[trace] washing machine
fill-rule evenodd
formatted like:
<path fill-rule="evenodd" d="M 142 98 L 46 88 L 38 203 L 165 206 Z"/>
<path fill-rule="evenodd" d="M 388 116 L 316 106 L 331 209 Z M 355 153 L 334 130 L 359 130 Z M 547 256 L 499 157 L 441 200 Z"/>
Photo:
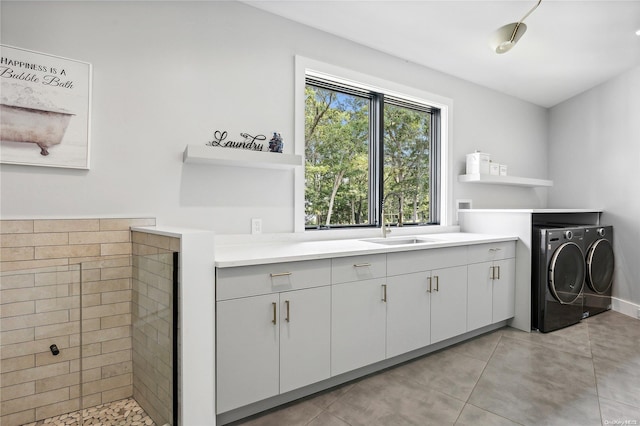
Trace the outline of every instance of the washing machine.
<path fill-rule="evenodd" d="M 583 309 L 584 317 L 592 316 L 611 309 L 611 299 L 614 268 L 613 233 L 613 226 L 594 226 L 585 229 L 585 251 L 586 273 L 586 283 L 584 287 L 584 298 Z"/>
<path fill-rule="evenodd" d="M 583 289 L 585 281 L 586 272 L 584 239 L 586 227 L 570 225 L 566 227 L 537 226 L 533 228 L 532 255 L 532 328 L 537 329 L 541 332 L 548 332 L 569 326 L 579 322 L 583 317 Z"/>

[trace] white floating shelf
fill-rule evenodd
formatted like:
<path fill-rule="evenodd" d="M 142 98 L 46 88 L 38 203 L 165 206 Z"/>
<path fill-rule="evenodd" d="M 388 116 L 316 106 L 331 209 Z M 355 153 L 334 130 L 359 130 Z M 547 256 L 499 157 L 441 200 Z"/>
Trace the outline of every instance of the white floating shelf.
<path fill-rule="evenodd" d="M 518 177 L 514 176 L 503 176 L 480 174 L 466 174 L 458 176 L 458 181 L 462 183 L 478 183 L 487 184 L 506 185 L 528 187 L 549 187 L 553 186 L 553 181 L 540 179 Z"/>
<path fill-rule="evenodd" d="M 190 144 L 186 146 L 183 156 L 183 163 L 223 165 L 223 166 L 283 169 L 291 168 L 302 165 L 302 157 L 298 155 L 239 149 Z"/>

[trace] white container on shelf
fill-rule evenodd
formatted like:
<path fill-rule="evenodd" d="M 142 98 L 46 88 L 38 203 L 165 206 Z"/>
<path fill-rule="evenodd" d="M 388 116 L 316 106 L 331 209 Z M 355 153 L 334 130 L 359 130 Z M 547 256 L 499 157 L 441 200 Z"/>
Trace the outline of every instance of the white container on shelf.
<path fill-rule="evenodd" d="M 507 176 L 507 165 L 503 164 L 500 164 L 499 171 L 499 175 L 502 176 Z"/>
<path fill-rule="evenodd" d="M 490 162 L 489 169 L 490 169 L 489 174 L 492 175 L 496 175 L 496 176 L 500 174 L 500 163 Z"/>
<path fill-rule="evenodd" d="M 489 174 L 490 172 L 489 163 L 490 165 L 490 154 L 478 152 L 474 152 L 466 155 L 466 174 Z"/>

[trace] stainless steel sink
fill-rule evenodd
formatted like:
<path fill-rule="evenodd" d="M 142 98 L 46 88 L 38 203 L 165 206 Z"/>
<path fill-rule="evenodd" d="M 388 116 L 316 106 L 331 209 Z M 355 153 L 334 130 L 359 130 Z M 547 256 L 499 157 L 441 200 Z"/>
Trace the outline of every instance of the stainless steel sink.
<path fill-rule="evenodd" d="M 412 236 L 410 237 L 381 238 L 376 238 L 364 240 L 363 241 L 386 245 L 407 245 L 424 244 L 437 242 L 437 240 L 427 238 Z"/>

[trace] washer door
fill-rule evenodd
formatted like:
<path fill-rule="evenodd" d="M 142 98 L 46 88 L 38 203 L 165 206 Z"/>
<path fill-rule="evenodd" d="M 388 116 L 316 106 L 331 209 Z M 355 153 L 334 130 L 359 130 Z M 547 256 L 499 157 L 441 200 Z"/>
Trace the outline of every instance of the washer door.
<path fill-rule="evenodd" d="M 612 245 L 608 240 L 600 239 L 593 243 L 588 250 L 586 261 L 587 273 L 587 281 L 590 288 L 598 294 L 603 294 L 611 287 L 614 268 L 614 255 Z"/>
<path fill-rule="evenodd" d="M 583 289 L 585 278 L 585 267 L 584 254 L 578 245 L 572 242 L 567 242 L 558 247 L 553 254 L 549 267 L 549 287 L 554 297 L 562 304 L 569 304 L 575 301 L 581 294 Z"/>

